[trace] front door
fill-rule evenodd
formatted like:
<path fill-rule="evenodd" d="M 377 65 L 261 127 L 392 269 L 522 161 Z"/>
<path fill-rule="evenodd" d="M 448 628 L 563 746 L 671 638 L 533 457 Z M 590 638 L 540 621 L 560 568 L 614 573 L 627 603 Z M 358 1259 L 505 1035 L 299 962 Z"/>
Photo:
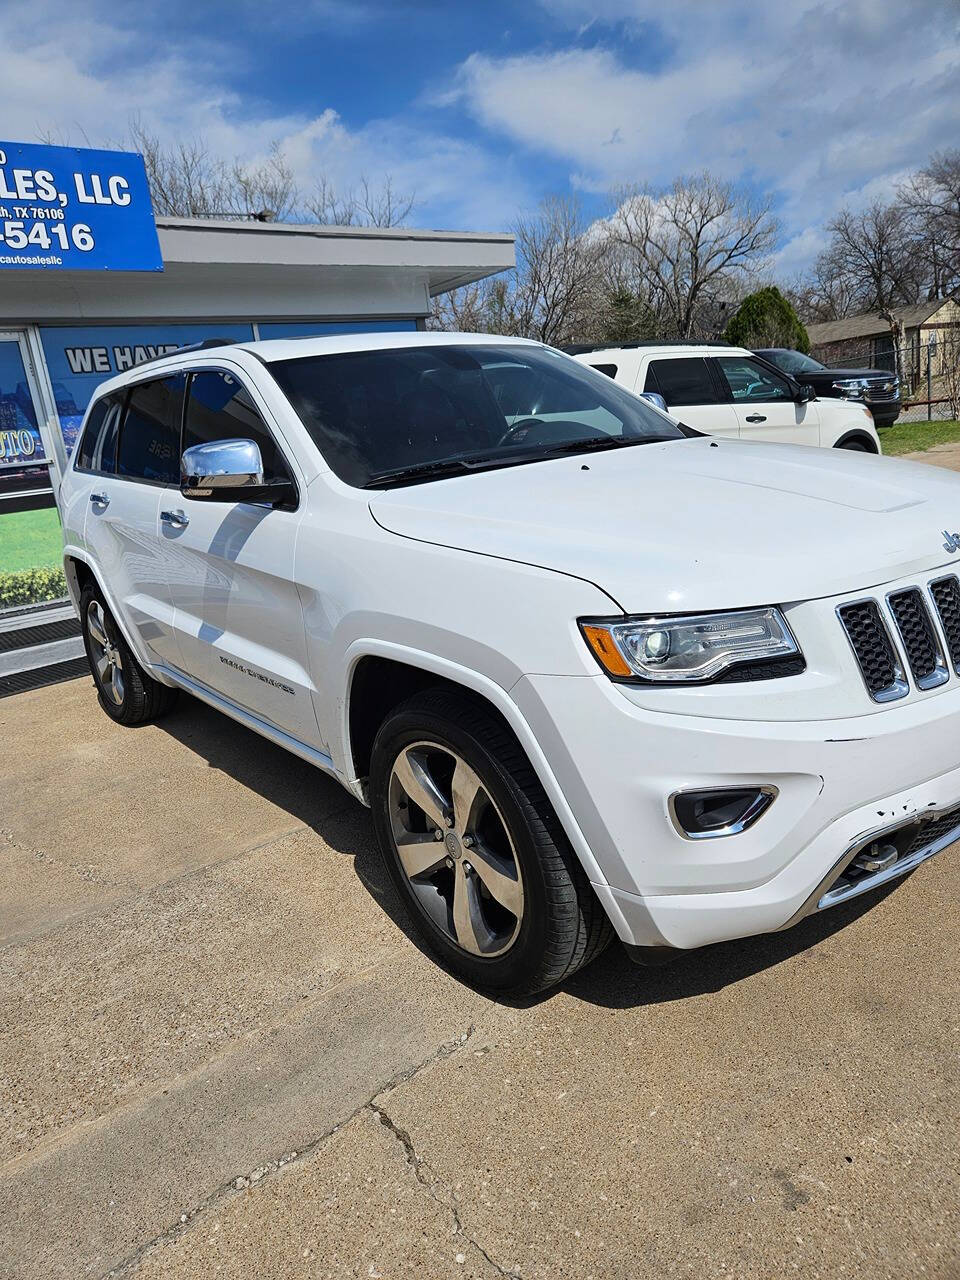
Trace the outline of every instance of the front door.
<path fill-rule="evenodd" d="M 746 441 L 757 441 L 819 445 L 819 411 L 815 400 L 800 405 L 795 401 L 793 386 L 785 379 L 754 358 L 732 355 L 716 357 L 716 364 L 730 392 L 739 423 L 740 438 Z"/>
<path fill-rule="evenodd" d="M 0 330 L 0 610 L 22 607 L 63 596 L 62 563 L 62 538 L 52 479 L 54 469 L 53 442 L 47 439 L 46 424 L 24 332 Z"/>
<path fill-rule="evenodd" d="M 311 746 L 319 746 L 319 733 L 313 701 L 314 686 L 308 671 L 304 622 L 294 575 L 294 552 L 303 506 L 285 510 L 264 504 L 193 501 L 168 492 L 160 506 L 160 528 L 175 606 L 175 621 L 182 672 L 232 702 Z M 183 448 L 220 439 L 253 439 L 259 446 L 267 480 L 293 480 L 293 467 L 274 438 L 249 390 L 230 371 L 208 368 L 190 375 L 183 433 Z M 298 488 L 302 505 L 304 485 Z"/>

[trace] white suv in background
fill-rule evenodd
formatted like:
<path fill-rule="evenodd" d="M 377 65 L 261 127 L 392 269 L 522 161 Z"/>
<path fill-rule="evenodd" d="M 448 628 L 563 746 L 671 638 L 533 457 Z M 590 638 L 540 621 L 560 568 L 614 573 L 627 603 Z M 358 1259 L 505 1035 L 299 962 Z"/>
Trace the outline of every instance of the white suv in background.
<path fill-rule="evenodd" d="M 103 710 L 127 726 L 159 716 L 183 689 L 314 764 L 369 806 L 385 864 L 424 939 L 458 974 L 485 987 L 521 993 L 557 983 L 599 952 L 614 931 L 637 957 L 781 928 L 908 872 L 960 834 L 960 477 L 948 471 L 874 457 L 698 436 L 586 365 L 532 341 L 478 335 L 405 333 L 224 344 L 177 352 L 105 382 L 94 398 L 60 495 L 67 571 Z"/>
<path fill-rule="evenodd" d="M 639 343 L 625 345 L 567 349 L 579 360 L 604 373 L 633 392 L 660 398 L 671 416 L 704 433 L 748 440 L 833 447 L 880 454 L 880 443 L 870 411 L 860 402 L 817 398 L 814 390 L 749 351 L 718 342 Z"/>

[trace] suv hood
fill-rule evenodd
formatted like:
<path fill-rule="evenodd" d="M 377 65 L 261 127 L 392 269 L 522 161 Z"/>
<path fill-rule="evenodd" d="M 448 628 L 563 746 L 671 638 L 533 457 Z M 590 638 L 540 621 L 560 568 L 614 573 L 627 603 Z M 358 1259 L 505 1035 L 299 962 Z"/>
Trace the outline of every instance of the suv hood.
<path fill-rule="evenodd" d="M 706 437 L 574 456 L 403 487 L 376 494 L 369 502 L 373 518 L 386 530 L 408 538 L 543 567 L 592 582 L 627 613 L 702 611 L 799 601 L 863 589 L 960 561 L 945 550 L 943 530 L 960 529 L 960 476 L 938 468 L 838 450 L 710 440 Z"/>
<path fill-rule="evenodd" d="M 877 369 L 850 368 L 830 368 L 820 371 L 792 375 L 795 381 L 802 383 L 807 382 L 815 383 L 822 382 L 828 385 L 837 380 L 859 378 L 874 378 L 888 380 L 895 380 L 895 373 Z"/>

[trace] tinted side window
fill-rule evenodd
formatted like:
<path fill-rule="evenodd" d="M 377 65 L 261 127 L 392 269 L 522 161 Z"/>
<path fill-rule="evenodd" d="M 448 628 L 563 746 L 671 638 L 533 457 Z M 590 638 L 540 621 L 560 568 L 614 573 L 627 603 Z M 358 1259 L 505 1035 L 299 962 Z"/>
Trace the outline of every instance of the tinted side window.
<path fill-rule="evenodd" d="M 126 393 L 122 391 L 101 398 L 92 407 L 77 451 L 75 469 L 82 472 L 113 472 L 115 467 L 117 429 Z"/>
<path fill-rule="evenodd" d="M 99 400 L 92 406 L 83 435 L 77 450 L 75 465 L 75 470 L 90 472 L 93 468 L 94 452 L 99 441 L 100 435 L 111 401 L 107 396 Z"/>
<path fill-rule="evenodd" d="M 793 399 L 793 392 L 788 382 L 758 362 L 744 357 L 719 357 L 718 363 L 731 391 L 734 401 L 741 403 Z"/>
<path fill-rule="evenodd" d="M 179 440 L 185 376 L 180 374 L 168 378 L 136 384 L 131 389 L 120 433 L 117 462 L 117 473 L 122 476 L 146 480 L 166 485 L 180 485 Z"/>
<path fill-rule="evenodd" d="M 681 358 L 656 359 L 649 364 L 644 390 L 661 393 L 669 407 L 708 404 L 716 403 L 718 399 L 706 360 L 702 358 Z"/>
<path fill-rule="evenodd" d="M 193 374 L 190 383 L 183 437 L 183 449 L 210 442 L 229 439 L 248 439 L 254 441 L 260 449 L 266 484 L 292 479 L 285 460 L 247 391 L 237 379 L 228 373 L 211 370 Z"/>
<path fill-rule="evenodd" d="M 593 364 L 591 367 L 613 379 L 616 379 L 618 368 L 617 364 Z"/>

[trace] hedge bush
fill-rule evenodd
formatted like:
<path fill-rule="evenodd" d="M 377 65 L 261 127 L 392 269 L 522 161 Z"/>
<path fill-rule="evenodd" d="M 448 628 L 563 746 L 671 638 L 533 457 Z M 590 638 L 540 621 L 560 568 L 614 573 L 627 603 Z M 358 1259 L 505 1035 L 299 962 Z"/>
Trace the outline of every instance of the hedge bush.
<path fill-rule="evenodd" d="M 67 595 L 66 579 L 62 567 L 54 568 L 39 568 L 0 574 L 0 609 L 20 605 L 26 605 L 58 599 Z"/>

